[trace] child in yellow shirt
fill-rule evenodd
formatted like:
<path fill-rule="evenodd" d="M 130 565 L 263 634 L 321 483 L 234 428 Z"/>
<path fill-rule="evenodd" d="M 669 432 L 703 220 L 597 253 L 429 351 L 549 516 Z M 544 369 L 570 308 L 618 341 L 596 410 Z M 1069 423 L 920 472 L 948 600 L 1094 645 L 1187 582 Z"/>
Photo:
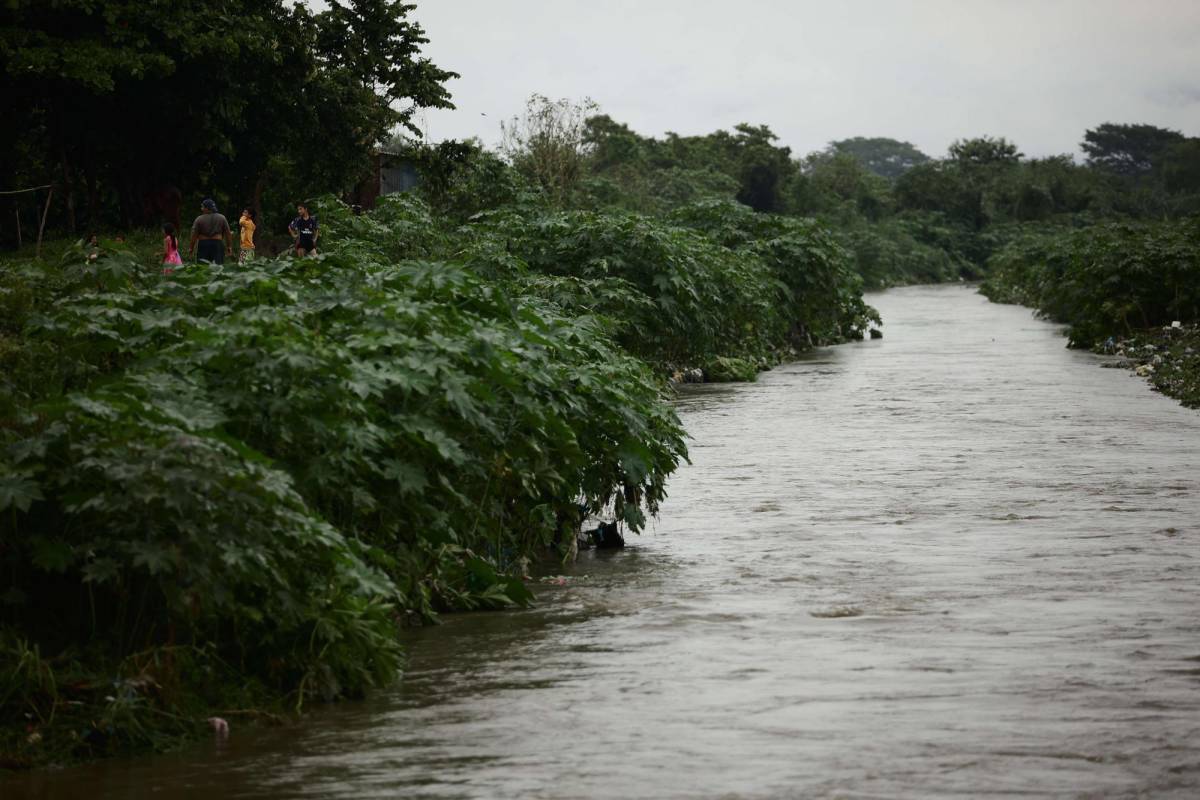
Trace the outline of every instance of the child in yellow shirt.
<path fill-rule="evenodd" d="M 240 245 L 239 264 L 243 264 L 254 258 L 255 253 L 254 234 L 256 227 L 254 220 L 255 214 L 253 210 L 247 208 L 242 211 L 239 221 L 240 227 Z"/>

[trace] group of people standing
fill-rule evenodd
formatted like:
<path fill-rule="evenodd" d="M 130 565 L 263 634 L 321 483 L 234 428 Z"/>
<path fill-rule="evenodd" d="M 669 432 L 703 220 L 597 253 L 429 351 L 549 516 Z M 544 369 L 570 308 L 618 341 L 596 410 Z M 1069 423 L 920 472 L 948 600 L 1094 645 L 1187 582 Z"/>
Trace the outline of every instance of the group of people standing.
<path fill-rule="evenodd" d="M 227 250 L 233 250 L 233 234 L 227 218 L 218 211 L 216 204 L 212 199 L 205 199 L 201 205 L 201 213 L 193 222 L 188 252 L 198 260 L 223 264 Z M 289 232 L 293 238 L 296 257 L 316 254 L 316 244 L 320 233 L 317 219 L 304 204 L 297 204 L 297 216 L 289 225 Z M 244 208 L 239 219 L 240 236 L 239 264 L 243 264 L 255 257 L 255 213 L 251 208 Z M 163 226 L 164 237 L 163 274 L 171 274 L 176 266 L 182 266 L 182 261 L 175 226 L 168 223 Z"/>

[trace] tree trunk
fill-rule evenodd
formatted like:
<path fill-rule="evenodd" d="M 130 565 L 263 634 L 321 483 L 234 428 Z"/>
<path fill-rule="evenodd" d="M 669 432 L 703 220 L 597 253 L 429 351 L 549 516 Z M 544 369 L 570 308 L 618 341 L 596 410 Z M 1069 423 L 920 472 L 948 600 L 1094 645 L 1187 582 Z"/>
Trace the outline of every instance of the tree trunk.
<path fill-rule="evenodd" d="M 94 148 L 90 141 L 85 146 L 84 174 L 88 200 L 87 218 L 89 228 L 93 230 L 97 229 L 100 223 L 98 186 L 97 188 L 94 164 Z"/>
<path fill-rule="evenodd" d="M 263 217 L 262 204 L 262 197 L 267 183 L 268 175 L 264 169 L 257 178 L 255 183 L 253 195 L 253 208 L 256 218 L 256 224 L 260 223 Z"/>
<path fill-rule="evenodd" d="M 142 200 L 137 191 L 134 187 L 129 175 L 125 173 L 118 180 L 118 189 L 120 201 L 120 213 L 122 227 L 131 228 L 140 223 L 143 217 Z"/>
<path fill-rule="evenodd" d="M 53 113 L 52 141 L 56 145 L 64 183 L 62 188 L 65 195 L 67 212 L 67 225 L 69 233 L 73 236 L 76 232 L 76 224 L 74 202 L 72 173 L 67 146 L 67 126 L 64 121 L 62 107 L 59 103 L 55 103 Z"/>
<path fill-rule="evenodd" d="M 73 237 L 76 233 L 76 223 L 74 189 L 73 174 L 67 154 L 65 145 L 63 145 L 60 154 L 61 165 L 64 182 L 64 190 L 67 213 L 67 224 L 69 232 Z"/>
<path fill-rule="evenodd" d="M 41 254 L 43 237 L 46 220 L 51 203 L 54 189 L 52 185 L 48 191 L 46 202 L 42 213 L 39 225 L 35 255 L 36 260 L 41 260 Z"/>

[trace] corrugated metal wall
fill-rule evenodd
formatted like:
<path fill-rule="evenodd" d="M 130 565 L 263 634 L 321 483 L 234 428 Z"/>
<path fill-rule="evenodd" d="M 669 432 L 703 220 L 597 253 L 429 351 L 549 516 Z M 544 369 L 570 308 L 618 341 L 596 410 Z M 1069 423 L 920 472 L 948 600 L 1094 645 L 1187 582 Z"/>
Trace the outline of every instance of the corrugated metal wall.
<path fill-rule="evenodd" d="M 383 167 L 380 171 L 380 194 L 384 195 L 408 191 L 415 187 L 420 180 L 414 165 L 405 163 L 392 167 Z"/>

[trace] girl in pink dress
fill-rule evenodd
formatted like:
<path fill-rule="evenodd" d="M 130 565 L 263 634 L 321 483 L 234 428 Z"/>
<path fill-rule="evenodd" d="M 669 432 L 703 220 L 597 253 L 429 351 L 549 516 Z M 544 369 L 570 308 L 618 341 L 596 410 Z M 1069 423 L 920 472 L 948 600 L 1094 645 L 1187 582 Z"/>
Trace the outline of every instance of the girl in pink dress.
<path fill-rule="evenodd" d="M 183 266 L 178 247 L 178 243 L 174 226 L 170 222 L 163 225 L 164 238 L 163 242 L 164 248 L 162 273 L 165 275 L 172 275 L 174 271 L 173 267 L 178 266 Z"/>

